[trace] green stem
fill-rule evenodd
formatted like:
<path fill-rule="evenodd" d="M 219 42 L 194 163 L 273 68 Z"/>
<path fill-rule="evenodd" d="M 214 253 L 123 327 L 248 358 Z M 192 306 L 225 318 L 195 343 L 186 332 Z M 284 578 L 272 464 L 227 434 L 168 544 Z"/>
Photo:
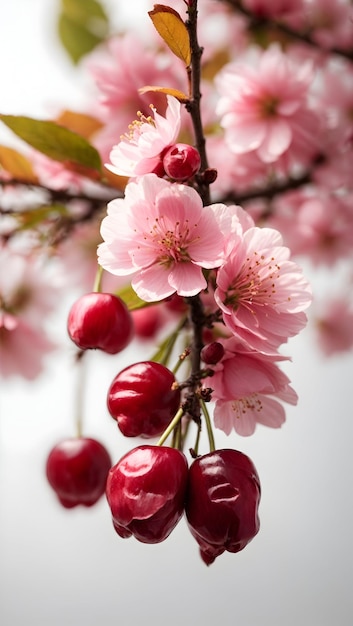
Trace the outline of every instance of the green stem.
<path fill-rule="evenodd" d="M 212 426 L 210 416 L 206 405 L 204 401 L 200 399 L 200 402 L 205 419 L 207 431 L 209 442 L 210 451 L 212 452 L 216 450 Z"/>
<path fill-rule="evenodd" d="M 83 413 L 84 395 L 84 391 L 86 379 L 86 365 L 84 357 L 86 353 L 84 351 L 80 351 L 77 355 L 77 365 L 78 369 L 77 374 L 75 400 L 75 417 L 76 437 L 82 437 L 83 433 Z"/>
<path fill-rule="evenodd" d="M 188 320 L 187 316 L 184 316 L 180 321 L 174 331 L 166 338 L 158 349 L 156 353 L 152 356 L 150 360 L 157 361 L 163 365 L 167 366 L 173 349 L 180 332 L 186 324 Z M 162 353 L 162 356 L 159 354 Z"/>
<path fill-rule="evenodd" d="M 201 432 L 201 420 L 200 423 L 198 425 L 196 438 L 194 447 L 193 449 L 196 456 L 198 455 L 198 451 L 200 438 Z"/>
<path fill-rule="evenodd" d="M 178 411 L 164 432 L 157 443 L 158 446 L 162 446 L 168 437 L 179 423 L 184 413 L 184 411 L 182 407 L 180 407 Z"/>
<path fill-rule="evenodd" d="M 98 265 L 94 283 L 93 287 L 93 291 L 96 292 L 101 292 L 102 283 L 103 273 L 104 271 L 102 266 L 100 265 Z"/>

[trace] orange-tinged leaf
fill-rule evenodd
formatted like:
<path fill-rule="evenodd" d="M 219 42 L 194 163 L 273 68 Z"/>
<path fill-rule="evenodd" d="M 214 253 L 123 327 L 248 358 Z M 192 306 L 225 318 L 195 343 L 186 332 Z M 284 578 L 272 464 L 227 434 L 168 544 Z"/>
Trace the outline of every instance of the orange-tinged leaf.
<path fill-rule="evenodd" d="M 158 4 L 148 13 L 157 31 L 173 53 L 184 62 L 189 67 L 191 60 L 191 52 L 189 34 L 186 26 L 179 13 L 170 7 Z"/>
<path fill-rule="evenodd" d="M 29 160 L 15 149 L 5 146 L 0 146 L 0 166 L 15 178 L 30 183 L 36 184 L 39 180 L 33 170 L 32 165 Z"/>
<path fill-rule="evenodd" d="M 97 119 L 90 115 L 69 110 L 64 110 L 55 121 L 59 124 L 72 131 L 77 133 L 86 139 L 90 139 L 95 133 L 102 128 L 103 124 Z"/>
<path fill-rule="evenodd" d="M 189 101 L 189 97 L 183 92 L 177 89 L 166 87 L 148 85 L 139 89 L 139 93 L 143 94 L 149 92 L 160 93 L 164 93 L 164 94 L 173 96 L 181 102 L 181 103 L 185 103 Z"/>
<path fill-rule="evenodd" d="M 103 177 L 109 184 L 109 185 L 118 190 L 123 191 L 124 191 L 129 179 L 128 177 L 120 176 L 115 174 L 109 170 L 105 167 L 103 167 Z"/>

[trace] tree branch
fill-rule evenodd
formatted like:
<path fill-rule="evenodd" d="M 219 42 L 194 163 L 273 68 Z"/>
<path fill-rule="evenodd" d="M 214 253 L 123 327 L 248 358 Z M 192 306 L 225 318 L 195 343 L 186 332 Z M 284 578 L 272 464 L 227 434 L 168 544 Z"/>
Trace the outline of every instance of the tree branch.
<path fill-rule="evenodd" d="M 336 46 L 329 48 L 324 47 L 317 42 L 313 36 L 315 31 L 309 30 L 304 32 L 295 30 L 285 23 L 263 16 L 257 16 L 243 6 L 239 0 L 218 0 L 230 6 L 233 10 L 238 12 L 249 19 L 249 30 L 256 30 L 260 28 L 277 31 L 295 40 L 300 41 L 327 54 L 335 54 L 340 56 L 349 61 L 353 61 L 353 48 L 345 50 Z"/>

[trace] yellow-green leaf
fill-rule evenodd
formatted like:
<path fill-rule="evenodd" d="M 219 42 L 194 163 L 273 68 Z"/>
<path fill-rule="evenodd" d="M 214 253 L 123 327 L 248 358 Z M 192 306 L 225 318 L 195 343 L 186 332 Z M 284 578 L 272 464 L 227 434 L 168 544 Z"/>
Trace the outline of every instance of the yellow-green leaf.
<path fill-rule="evenodd" d="M 182 60 L 189 67 L 191 60 L 191 54 L 189 34 L 186 25 L 177 11 L 168 6 L 158 4 L 148 13 L 157 31 L 173 53 Z"/>
<path fill-rule="evenodd" d="M 23 116 L 4 115 L 0 113 L 0 120 L 19 137 L 31 146 L 54 160 L 62 162 L 70 169 L 77 171 L 81 174 L 97 178 L 97 174 L 101 172 L 101 160 L 98 152 L 85 138 L 54 122 L 39 120 Z"/>
<path fill-rule="evenodd" d="M 52 204 L 50 205 L 44 205 L 21 211 L 15 214 L 14 214 L 19 224 L 20 229 L 23 230 L 36 228 L 49 219 L 61 217 L 67 215 L 68 211 L 65 205 L 57 204 Z"/>
<path fill-rule="evenodd" d="M 148 303 L 139 298 L 135 291 L 133 289 L 130 284 L 119 290 L 116 294 L 119 297 L 124 301 L 127 306 L 129 310 L 134 310 L 144 308 L 151 305 L 156 303 Z"/>
<path fill-rule="evenodd" d="M 164 94 L 173 96 L 181 102 L 181 103 L 185 103 L 189 101 L 189 97 L 183 92 L 177 89 L 166 87 L 148 85 L 139 89 L 139 93 L 143 94 L 149 92 L 160 93 L 164 93 Z"/>
<path fill-rule="evenodd" d="M 38 182 L 38 179 L 29 160 L 15 149 L 5 146 L 0 146 L 0 166 L 15 178 L 30 183 L 34 183 Z"/>

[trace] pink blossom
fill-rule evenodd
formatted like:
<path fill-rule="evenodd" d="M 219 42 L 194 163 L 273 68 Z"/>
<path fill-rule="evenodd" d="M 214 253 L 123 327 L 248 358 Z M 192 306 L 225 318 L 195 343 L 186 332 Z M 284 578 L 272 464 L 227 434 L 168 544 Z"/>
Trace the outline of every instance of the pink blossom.
<path fill-rule="evenodd" d="M 280 233 L 274 229 L 253 227 L 248 229 L 238 240 L 229 256 L 217 273 L 217 288 L 215 292 L 215 299 L 222 312 L 224 323 L 233 333 L 253 348 L 265 352 L 272 351 L 289 338 L 297 334 L 306 324 L 306 316 L 304 312 L 311 302 L 311 291 L 300 267 L 289 259 L 290 253 L 289 249 L 283 246 Z"/>
<path fill-rule="evenodd" d="M 21 376 L 26 379 L 31 380 L 35 379 L 42 371 L 44 364 L 44 359 L 47 354 L 54 349 L 55 345 L 48 338 L 43 330 L 32 326 L 23 319 L 0 311 L 0 377 L 8 378 L 14 376 Z"/>
<path fill-rule="evenodd" d="M 258 17 L 270 17 L 276 19 L 284 16 L 293 12 L 299 12 L 303 10 L 303 0 L 271 0 L 271 3 L 267 0 L 243 0 L 244 6 Z"/>
<path fill-rule="evenodd" d="M 31 324 L 41 324 L 43 320 L 54 308 L 58 300 L 58 290 L 51 275 L 50 268 L 46 266 L 43 259 L 33 254 L 26 254 L 3 244 L 0 248 L 0 267 L 7 269 L 0 274 L 0 310 L 25 318 Z"/>
<path fill-rule="evenodd" d="M 150 102 L 157 110 L 161 116 L 165 111 L 167 102 L 164 94 L 148 92 L 144 93 L 139 93 L 140 88 L 149 85 L 157 85 L 176 88 L 181 90 L 185 89 L 185 70 L 181 61 L 176 56 L 146 46 L 140 37 L 130 32 L 122 36 L 112 38 L 108 41 L 107 46 L 94 52 L 89 59 L 88 68 L 97 85 L 99 105 L 95 109 L 105 125 L 94 137 L 94 144 L 101 153 L 103 160 L 107 160 L 113 145 L 118 137 L 125 132 L 138 110 L 147 117 L 150 113 Z"/>
<path fill-rule="evenodd" d="M 273 428 L 279 428 L 285 420 L 285 412 L 280 400 L 295 405 L 297 401 L 297 395 L 290 385 L 289 379 L 280 369 L 277 362 L 286 358 L 277 354 L 263 354 L 250 349 L 234 337 L 220 341 L 225 349 L 225 354 L 221 362 L 214 367 L 215 371 L 212 377 L 205 380 L 205 384 L 213 389 L 212 398 L 215 402 L 214 419 L 215 425 L 229 435 L 233 428 L 240 435 L 248 436 L 254 433 L 257 422 Z"/>
<path fill-rule="evenodd" d="M 308 61 L 300 66 L 292 61 L 287 54 L 283 53 L 277 44 L 273 44 L 266 51 L 257 54 L 255 66 L 234 62 L 225 66 L 216 78 L 216 83 L 220 96 L 216 112 L 221 117 L 221 125 L 225 130 L 225 139 L 232 151 L 240 155 L 254 150 L 264 163 L 273 163 L 295 147 L 295 157 L 306 160 L 308 155 L 318 149 L 316 138 L 318 123 L 317 116 L 309 109 L 308 102 L 309 87 L 313 79 L 312 63 Z"/>
<path fill-rule="evenodd" d="M 152 174 L 147 174 L 134 182 L 130 182 L 126 187 L 124 199 L 113 200 L 108 206 L 108 214 L 102 222 L 101 232 L 104 242 L 98 248 L 98 259 L 101 266 L 114 274 L 123 276 L 133 275 L 131 284 L 138 295 L 145 301 L 155 301 L 163 299 L 175 293 L 182 296 L 192 296 L 206 288 L 207 284 L 202 272 L 202 268 L 209 269 L 217 267 L 225 260 L 225 246 L 229 244 L 229 234 L 233 227 L 234 210 L 218 204 L 203 207 L 199 194 L 193 189 L 185 185 L 173 184 Z"/>
<path fill-rule="evenodd" d="M 353 10 L 350 2 L 346 0 L 306 0 L 307 7 L 304 13 L 306 17 L 305 23 L 305 27 L 312 32 L 312 37 L 324 48 L 329 49 L 333 47 L 338 47 L 344 49 L 350 49 L 352 45 L 353 35 Z"/>
<path fill-rule="evenodd" d="M 44 356 L 54 348 L 54 344 L 47 338 L 45 327 L 46 318 L 53 309 L 57 301 L 58 291 L 52 283 L 54 274 L 48 273 L 47 269 L 40 259 L 33 255 L 21 253 L 8 245 L 0 247 L 0 266 L 7 269 L 0 273 L 0 375 L 6 377 L 18 375 L 31 380 L 39 374 L 42 368 Z"/>
<path fill-rule="evenodd" d="M 316 316 L 316 330 L 319 346 L 325 355 L 329 356 L 350 350 L 353 346 L 353 306 L 351 301 L 343 297 L 337 297 L 326 302 Z"/>
<path fill-rule="evenodd" d="M 351 258 L 353 247 L 353 225 L 352 194 L 341 195 L 296 191 L 279 198 L 274 204 L 275 213 L 270 223 L 281 231 L 285 242 L 296 255 L 307 255 L 314 264 L 332 265 L 340 259 L 345 258 Z"/>
<path fill-rule="evenodd" d="M 161 165 L 161 155 L 164 150 L 176 142 L 180 129 L 180 102 L 172 96 L 167 96 L 168 107 L 163 118 L 151 104 L 152 116 L 145 117 L 142 113 L 137 114 L 139 119 L 130 124 L 128 134 L 122 135 L 120 143 L 114 146 L 110 154 L 111 164 L 106 164 L 107 169 L 118 175 L 131 177 L 153 172 Z"/>

